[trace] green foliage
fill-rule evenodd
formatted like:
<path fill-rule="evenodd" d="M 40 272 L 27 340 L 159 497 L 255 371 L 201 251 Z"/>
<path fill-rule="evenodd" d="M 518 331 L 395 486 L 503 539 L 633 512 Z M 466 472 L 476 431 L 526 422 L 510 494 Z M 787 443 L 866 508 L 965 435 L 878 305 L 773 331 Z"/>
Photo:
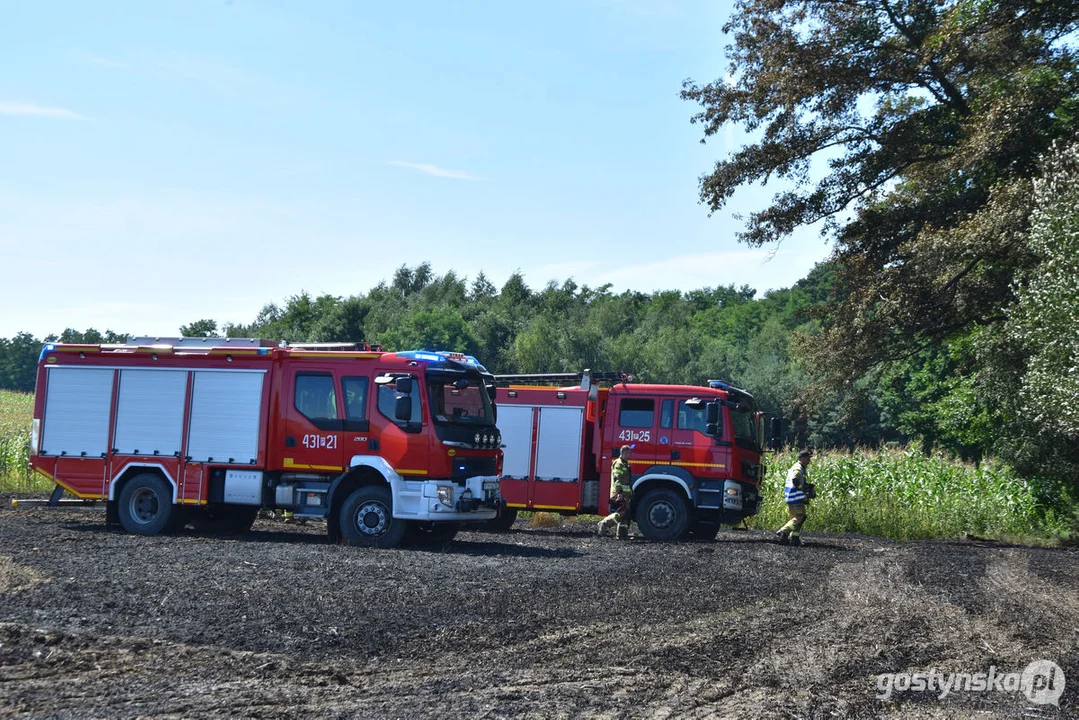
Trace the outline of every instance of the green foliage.
<path fill-rule="evenodd" d="M 876 366 L 997 320 L 1011 299 L 1014 274 L 1030 262 L 1025 240 L 1031 206 L 1030 182 L 1039 157 L 1055 139 L 1075 134 L 1079 91 L 1079 49 L 1061 39 L 1076 30 L 1079 11 L 1071 0 L 983 2 L 979 0 L 850 0 L 741 0 L 725 30 L 733 35 L 727 78 L 702 86 L 687 81 L 682 95 L 703 108 L 696 117 L 707 138 L 738 124 L 758 139 L 721 160 L 701 181 L 701 198 L 713 211 L 723 207 L 741 185 L 777 178 L 785 185 L 768 207 L 750 215 L 742 240 L 757 245 L 782 239 L 798 227 L 824 220 L 835 241 L 839 293 L 804 350 L 834 389 L 845 388 Z"/>
<path fill-rule="evenodd" d="M 25 392 L 33 391 L 36 379 L 37 361 L 41 352 L 43 343 L 27 333 L 20 333 L 10 339 L 0 338 L 0 387 Z"/>
<path fill-rule="evenodd" d="M 218 331 L 217 326 L 217 322 L 211 319 L 201 319 L 190 324 L 180 326 L 180 333 L 182 337 L 215 337 Z"/>
<path fill-rule="evenodd" d="M 34 398 L 32 394 L 0 390 L 0 491 L 11 492 L 25 492 L 51 489 L 51 483 L 45 479 L 30 473 L 28 464 L 29 460 L 30 436 Z"/>
<path fill-rule="evenodd" d="M 861 449 L 854 453 L 829 452 L 816 455 L 808 473 L 817 490 L 817 498 L 810 503 L 808 530 L 866 534 L 905 540 L 974 536 L 1004 539 L 1035 536 L 1060 537 L 1067 534 L 1075 501 L 1058 485 L 1040 486 L 1022 479 L 1003 464 L 987 461 L 977 465 L 960 462 L 939 454 L 926 455 L 915 448 L 873 451 Z M 761 513 L 751 522 L 758 528 L 779 528 L 787 519 L 783 493 L 786 471 L 795 461 L 793 453 L 773 456 L 761 488 L 766 501 Z"/>
<path fill-rule="evenodd" d="M 1010 337 L 1029 351 L 1025 376 L 1022 381 L 1024 405 L 1031 423 L 1073 443 L 1079 441 L 1079 142 L 1060 146 L 1046 159 L 1041 177 L 1034 183 L 1034 210 L 1029 244 L 1036 261 L 1034 267 L 1020 277 L 1015 307 L 1010 311 L 1006 328 Z"/>
<path fill-rule="evenodd" d="M 457 309 L 439 308 L 430 310 L 418 310 L 403 318 L 396 326 L 381 333 L 378 339 L 384 346 L 399 349 L 437 349 L 450 350 L 472 354 L 477 352 L 477 343 L 468 325 Z"/>

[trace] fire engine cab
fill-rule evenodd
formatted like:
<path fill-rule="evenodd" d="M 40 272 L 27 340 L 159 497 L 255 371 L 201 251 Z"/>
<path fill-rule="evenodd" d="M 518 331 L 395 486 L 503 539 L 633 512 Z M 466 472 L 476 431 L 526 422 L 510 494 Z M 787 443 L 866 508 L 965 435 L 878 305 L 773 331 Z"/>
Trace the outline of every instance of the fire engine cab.
<path fill-rule="evenodd" d="M 457 353 L 422 351 L 390 353 L 362 344 L 289 346 L 264 340 L 189 338 L 140 338 L 123 345 L 47 344 L 40 355 L 31 442 L 31 467 L 79 498 L 107 500 L 107 520 L 133 533 L 150 535 L 192 524 L 210 530 L 245 532 L 262 508 L 290 510 L 298 518 L 326 518 L 330 537 L 353 545 L 393 547 L 405 537 L 450 539 L 462 522 L 496 518 L 501 504 L 498 479 L 501 439 L 495 425 L 493 377 L 474 358 Z"/>
<path fill-rule="evenodd" d="M 704 387 L 634 383 L 624 373 L 584 373 L 539 375 L 499 375 L 499 421 L 505 452 L 501 488 L 508 510 L 493 524 L 508 527 L 519 509 L 567 514 L 608 512 L 611 464 L 621 446 L 630 445 L 634 496 L 631 512 L 646 539 L 675 540 L 688 536 L 713 539 L 721 525 L 738 523 L 759 511 L 759 481 L 763 478 L 761 422 L 751 394 L 716 379 Z"/>

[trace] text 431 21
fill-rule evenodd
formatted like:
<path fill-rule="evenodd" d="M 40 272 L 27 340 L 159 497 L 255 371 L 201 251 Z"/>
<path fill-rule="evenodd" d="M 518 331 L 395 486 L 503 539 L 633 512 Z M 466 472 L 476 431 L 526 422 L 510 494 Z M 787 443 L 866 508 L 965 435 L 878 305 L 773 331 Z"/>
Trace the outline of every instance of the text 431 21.
<path fill-rule="evenodd" d="M 316 449 L 320 448 L 327 449 L 337 449 L 337 439 L 336 435 L 305 434 L 302 440 L 302 444 L 305 448 Z"/>

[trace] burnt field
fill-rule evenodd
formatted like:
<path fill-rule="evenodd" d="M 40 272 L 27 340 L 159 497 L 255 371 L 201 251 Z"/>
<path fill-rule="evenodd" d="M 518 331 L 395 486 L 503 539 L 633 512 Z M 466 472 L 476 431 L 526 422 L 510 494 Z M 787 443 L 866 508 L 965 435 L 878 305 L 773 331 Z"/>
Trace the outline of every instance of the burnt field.
<path fill-rule="evenodd" d="M 174 536 L 138 537 L 105 528 L 100 510 L 11 508 L 0 501 L 0 716 L 21 718 L 412 717 L 809 718 L 822 717 L 1074 717 L 1079 711 L 1079 552 L 968 542 L 902 543 L 808 532 L 804 548 L 779 547 L 758 531 L 722 531 L 713 543 L 664 544 L 596 538 L 583 520 L 544 530 L 519 524 L 506 534 L 464 532 L 444 550 L 363 550 L 328 544 L 321 522 L 295 527 L 263 519 L 244 537 L 210 537 L 188 531 Z M 1020 692 L 894 692 L 888 701 L 875 700 L 879 673 L 1018 671 L 1038 658 L 1056 661 L 1068 678 L 1060 707 L 1033 704 Z"/>

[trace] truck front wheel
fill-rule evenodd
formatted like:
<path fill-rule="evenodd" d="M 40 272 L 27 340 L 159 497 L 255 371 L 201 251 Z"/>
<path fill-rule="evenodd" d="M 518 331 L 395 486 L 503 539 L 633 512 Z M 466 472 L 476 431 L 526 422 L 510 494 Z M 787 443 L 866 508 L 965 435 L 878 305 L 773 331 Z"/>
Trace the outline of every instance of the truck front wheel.
<path fill-rule="evenodd" d="M 160 477 L 151 473 L 143 473 L 134 477 L 125 484 L 120 494 L 117 506 L 118 518 L 123 528 L 129 533 L 143 535 L 157 535 L 167 528 L 174 511 L 169 485 Z"/>
<path fill-rule="evenodd" d="M 346 543 L 353 546 L 387 548 L 396 547 L 401 541 L 406 529 L 405 521 L 392 517 L 392 499 L 389 490 L 383 487 L 362 487 L 353 492 L 342 505 L 340 513 L 340 528 L 341 534 Z"/>
<path fill-rule="evenodd" d="M 661 541 L 679 540 L 686 535 L 689 524 L 689 510 L 684 496 L 669 488 L 658 488 L 648 492 L 637 503 L 636 519 L 641 532 L 648 540 Z"/>

